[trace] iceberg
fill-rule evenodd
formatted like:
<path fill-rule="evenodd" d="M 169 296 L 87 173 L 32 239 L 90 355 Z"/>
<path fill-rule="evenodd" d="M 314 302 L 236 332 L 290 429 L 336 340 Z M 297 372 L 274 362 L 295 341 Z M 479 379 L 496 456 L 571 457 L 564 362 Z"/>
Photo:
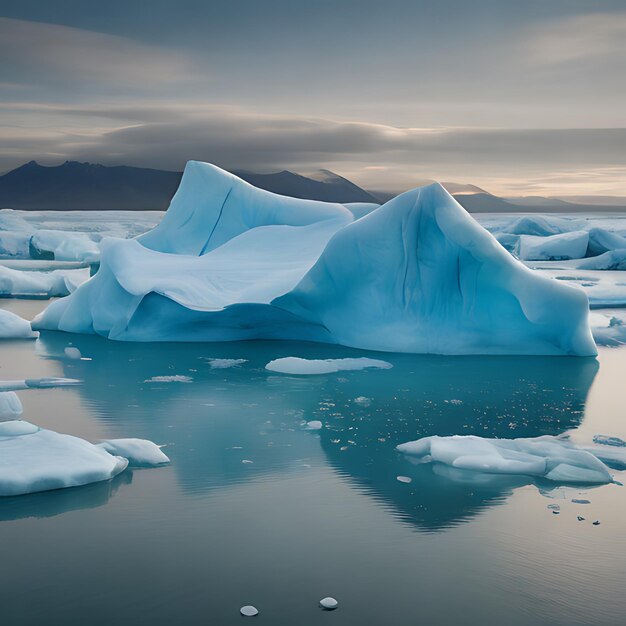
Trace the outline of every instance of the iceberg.
<path fill-rule="evenodd" d="M 16 296 L 61 297 L 72 293 L 77 287 L 88 279 L 90 273 L 88 268 L 78 269 L 43 271 L 27 271 L 19 270 L 0 265 L 0 296 Z"/>
<path fill-rule="evenodd" d="M 575 231 L 547 236 L 520 235 L 515 250 L 518 257 L 523 260 L 533 261 L 578 259 L 582 258 L 586 255 L 589 239 L 589 234 L 585 231 Z"/>
<path fill-rule="evenodd" d="M 30 322 L 9 311 L 0 308 L 0 339 L 21 339 L 23 338 L 34 339 L 38 337 L 39 333 L 32 330 Z"/>
<path fill-rule="evenodd" d="M 83 485 L 108 480 L 125 470 L 129 465 L 146 466 L 161 465 L 170 461 L 156 445 L 148 441 L 133 439 L 109 440 L 96 445 L 80 438 L 40 428 L 26 421 L 13 420 L 0 423 L 0 496 L 13 496 Z"/>
<path fill-rule="evenodd" d="M 607 484 L 614 481 L 606 464 L 623 469 L 626 453 L 603 450 L 601 446 L 586 448 L 576 446 L 566 438 L 549 436 L 513 439 L 490 439 L 471 435 L 446 437 L 432 436 L 401 444 L 396 447 L 396 451 L 415 457 L 421 461 L 441 464 L 457 469 L 489 474 L 524 475 L 560 483 L 585 484 Z"/>
<path fill-rule="evenodd" d="M 409 191 L 380 206 L 350 207 L 339 204 L 288 198 L 258 189 L 213 165 L 191 161 L 187 164 L 180 186 L 159 226 L 133 240 L 106 238 L 101 241 L 101 264 L 97 274 L 67 297 L 52 303 L 33 323 L 34 328 L 98 334 L 111 339 L 135 341 L 223 341 L 257 339 L 307 340 L 381 351 L 450 354 L 532 354 L 592 356 L 597 352 L 588 325 L 588 300 L 579 289 L 540 276 L 516 260 L 437 183 Z"/>

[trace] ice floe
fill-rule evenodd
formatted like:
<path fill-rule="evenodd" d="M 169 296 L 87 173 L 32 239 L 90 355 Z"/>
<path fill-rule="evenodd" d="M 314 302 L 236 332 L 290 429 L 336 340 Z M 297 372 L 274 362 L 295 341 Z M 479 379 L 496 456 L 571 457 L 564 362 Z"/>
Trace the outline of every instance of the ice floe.
<path fill-rule="evenodd" d="M 288 374 L 307 375 L 332 373 L 340 371 L 361 370 L 369 368 L 380 369 L 389 369 L 393 367 L 390 363 L 380 360 L 362 357 L 358 358 L 326 359 L 319 360 L 315 359 L 305 359 L 297 357 L 284 357 L 269 362 L 265 367 L 270 371 Z"/>
<path fill-rule="evenodd" d="M 0 339 L 36 339 L 39 335 L 38 331 L 33 331 L 30 322 L 7 310 L 0 309 Z"/>
<path fill-rule="evenodd" d="M 20 270 L 0 265 L 0 296 L 15 296 L 56 297 L 65 296 L 71 293 L 81 284 L 89 279 L 90 273 L 89 268 L 45 271 L 27 270 Z"/>
<path fill-rule="evenodd" d="M 524 439 L 489 439 L 471 435 L 446 437 L 432 436 L 401 444 L 396 448 L 399 452 L 415 457 L 421 461 L 445 465 L 457 469 L 489 474 L 525 475 L 558 483 L 589 484 L 606 484 L 614 481 L 606 464 L 621 470 L 626 460 L 626 451 L 606 448 L 602 446 L 578 447 L 567 438 L 547 436 Z"/>
<path fill-rule="evenodd" d="M 62 387 L 78 385 L 82 383 L 82 380 L 68 378 L 56 377 L 42 377 L 44 378 L 9 380 L 0 381 L 0 391 L 9 391 L 40 388 L 45 388 Z"/>
<path fill-rule="evenodd" d="M 0 496 L 12 496 L 89 484 L 111 479 L 130 465 L 153 466 L 168 463 L 168 459 L 153 442 L 133 439 L 109 440 L 100 444 L 94 444 L 77 437 L 44 429 L 23 420 L 0 421 Z"/>
<path fill-rule="evenodd" d="M 148 379 L 144 380 L 144 383 L 170 383 L 174 382 L 187 383 L 192 383 L 194 379 L 190 376 L 186 375 L 164 375 L 160 376 L 154 376 Z"/>

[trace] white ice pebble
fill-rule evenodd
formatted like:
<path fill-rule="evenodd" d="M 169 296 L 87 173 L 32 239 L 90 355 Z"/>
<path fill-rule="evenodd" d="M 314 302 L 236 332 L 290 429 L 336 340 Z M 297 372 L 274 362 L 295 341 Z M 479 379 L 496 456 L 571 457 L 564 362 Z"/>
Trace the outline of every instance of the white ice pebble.
<path fill-rule="evenodd" d="M 372 404 L 370 403 L 372 402 L 370 398 L 363 396 L 359 396 L 353 400 L 354 403 L 364 407 L 368 407 Z"/>
<path fill-rule="evenodd" d="M 36 339 L 39 335 L 38 331 L 33 331 L 30 322 L 7 310 L 0 309 L 0 339 Z"/>
<path fill-rule="evenodd" d="M 14 419 L 23 413 L 23 408 L 20 400 L 16 393 L 9 391 L 0 392 L 0 419 Z"/>
<path fill-rule="evenodd" d="M 53 303 L 34 322 L 35 328 L 101 334 L 112 339 L 151 341 L 226 341 L 252 339 L 283 339 L 315 341 L 383 351 L 452 354 L 548 354 L 593 355 L 597 352 L 587 323 L 588 303 L 584 293 L 532 271 L 513 258 L 437 183 L 406 192 L 358 219 L 344 205 L 288 198 L 260 190 L 210 164 L 190 162 L 167 213 L 156 228 L 135 240 L 105 239 L 101 242 L 101 265 L 98 273 L 69 296 Z"/>
<path fill-rule="evenodd" d="M 302 375 L 323 374 L 332 373 L 340 371 L 361 370 L 369 368 L 380 369 L 389 369 L 393 367 L 390 363 L 380 360 L 362 357 L 356 358 L 313 360 L 305 359 L 297 357 L 286 357 L 271 361 L 265 366 L 267 370 L 281 373 Z"/>
<path fill-rule="evenodd" d="M 124 458 L 111 455 L 103 449 L 80 438 L 43 429 L 24 421 L 10 421 L 0 423 L 0 496 L 13 496 L 36 492 L 83 485 L 110 479 L 125 469 L 129 462 Z"/>
<path fill-rule="evenodd" d="M 322 429 L 323 425 L 321 421 L 317 420 L 314 420 L 306 422 L 305 429 L 308 430 L 318 430 Z"/>
<path fill-rule="evenodd" d="M 162 376 L 154 376 L 148 379 L 144 380 L 144 383 L 170 383 L 174 382 L 187 383 L 193 383 L 193 378 L 187 375 L 164 375 Z"/>
<path fill-rule="evenodd" d="M 81 359 L 82 355 L 79 349 L 75 347 L 71 346 L 69 346 L 64 349 L 64 355 L 71 359 L 77 360 Z"/>
<path fill-rule="evenodd" d="M 105 440 L 97 444 L 112 455 L 124 457 L 128 460 L 131 467 L 151 467 L 169 463 L 170 459 L 164 454 L 158 445 L 148 440 L 132 438 L 117 439 Z"/>
<path fill-rule="evenodd" d="M 241 607 L 240 610 L 241 615 L 246 616 L 256 616 L 260 613 L 259 612 L 257 608 L 251 605 L 248 605 Z"/>
<path fill-rule="evenodd" d="M 408 484 L 412 482 L 412 478 L 411 478 L 407 476 L 400 475 L 396 477 L 396 480 L 402 483 L 404 483 Z"/>
<path fill-rule="evenodd" d="M 419 458 L 427 462 L 440 463 L 454 468 L 489 474 L 526 475 L 561 483 L 596 484 L 606 484 L 612 482 L 612 477 L 605 462 L 612 463 L 612 453 L 607 453 L 595 448 L 576 447 L 569 439 L 548 436 L 524 439 L 491 439 L 474 436 L 455 436 L 445 437 L 433 436 L 401 444 L 396 448 L 399 452 Z"/>
<path fill-rule="evenodd" d="M 322 599 L 319 602 L 320 607 L 321 607 L 326 610 L 333 610 L 337 608 L 338 606 L 338 602 L 335 598 L 331 597 L 326 597 Z"/>

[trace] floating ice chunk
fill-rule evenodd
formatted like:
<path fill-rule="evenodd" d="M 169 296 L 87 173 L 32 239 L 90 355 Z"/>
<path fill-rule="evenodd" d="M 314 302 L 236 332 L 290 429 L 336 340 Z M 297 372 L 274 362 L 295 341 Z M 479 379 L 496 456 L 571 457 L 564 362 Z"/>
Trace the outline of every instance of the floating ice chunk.
<path fill-rule="evenodd" d="M 127 458 L 131 467 L 151 467 L 169 463 L 170 459 L 163 453 L 159 446 L 148 440 L 132 438 L 122 438 L 102 441 L 97 445 L 113 455 Z"/>
<path fill-rule="evenodd" d="M 7 296 L 37 296 L 52 297 L 68 295 L 89 278 L 89 268 L 78 269 L 45 271 L 32 271 L 13 269 L 0 264 L 0 295 Z"/>
<path fill-rule="evenodd" d="M 318 341 L 374 350 L 452 354 L 550 354 L 593 355 L 597 352 L 587 325 L 588 301 L 583 293 L 531 271 L 509 255 L 439 184 L 404 193 L 357 220 L 344 205 L 287 198 L 259 190 L 214 166 L 190 161 L 177 192 L 161 224 L 135 241 L 103 239 L 100 271 L 68 297 L 52 303 L 33 323 L 36 328 L 101 334 L 112 339 L 151 341 L 226 341 L 250 339 L 288 339 Z"/>
<path fill-rule="evenodd" d="M 359 396 L 353 400 L 354 403 L 364 407 L 368 407 L 372 404 L 370 403 L 372 402 L 370 398 L 363 396 Z"/>
<path fill-rule="evenodd" d="M 360 370 L 369 368 L 382 369 L 389 369 L 393 367 L 391 364 L 385 361 L 362 357 L 355 358 L 313 360 L 305 359 L 297 357 L 286 357 L 271 361 L 265 366 L 267 370 L 281 373 L 305 375 L 314 374 L 323 374 L 349 370 Z"/>
<path fill-rule="evenodd" d="M 31 232 L 9 231 L 2 230 L 0 233 L 0 255 L 3 257 L 9 257 L 25 259 L 29 257 Z"/>
<path fill-rule="evenodd" d="M 626 447 L 626 441 L 618 437 L 598 434 L 593 437 L 593 442 L 597 444 L 610 446 L 621 447 Z"/>
<path fill-rule="evenodd" d="M 24 338 L 29 339 L 34 339 L 40 336 L 38 332 L 32 330 L 30 322 L 9 311 L 0 308 L 0 339 L 20 339 Z"/>
<path fill-rule="evenodd" d="M 75 360 L 81 359 L 82 355 L 79 349 L 75 347 L 71 346 L 69 346 L 64 349 L 64 353 L 68 358 L 73 359 L 77 359 Z"/>
<path fill-rule="evenodd" d="M 248 605 L 241 607 L 240 610 L 241 615 L 246 616 L 256 616 L 260 613 L 259 612 L 257 608 L 251 605 Z"/>
<path fill-rule="evenodd" d="M 588 256 L 596 256 L 612 250 L 622 250 L 626 249 L 626 237 L 602 228 L 593 228 L 589 230 Z"/>
<path fill-rule="evenodd" d="M 18 380 L 12 380 L 0 381 L 0 391 L 13 391 L 31 388 L 45 388 L 69 386 L 77 385 L 82 383 L 81 380 L 65 378 L 43 377 L 45 378 Z"/>
<path fill-rule="evenodd" d="M 553 216 L 532 215 L 521 217 L 502 229 L 505 232 L 512 234 L 545 237 L 581 229 L 584 225 L 583 221 Z"/>
<path fill-rule="evenodd" d="M 586 499 L 572 499 L 571 502 L 577 504 L 590 504 L 591 502 L 590 500 Z"/>
<path fill-rule="evenodd" d="M 248 361 L 247 359 L 232 359 L 224 358 L 226 359 L 214 358 L 208 358 L 207 360 L 209 364 L 212 369 L 224 369 L 228 368 L 237 367 Z"/>
<path fill-rule="evenodd" d="M 586 255 L 589 237 L 587 231 L 580 231 L 576 232 L 570 232 L 542 237 L 530 235 L 520 235 L 515 251 L 518 257 L 523 260 L 536 261 L 549 260 L 580 259 Z"/>
<path fill-rule="evenodd" d="M 626 249 L 619 249 L 615 250 L 611 250 L 594 257 L 582 259 L 574 265 L 576 269 L 595 270 L 620 271 L 626 271 Z"/>
<path fill-rule="evenodd" d="M 31 248 L 34 257 L 51 257 L 56 260 L 67 261 L 86 261 L 93 262 L 98 260 L 100 256 L 99 246 L 88 233 L 48 230 L 38 230 L 33 235 L 30 241 Z"/>
<path fill-rule="evenodd" d="M 129 462 L 124 458 L 112 455 L 103 449 L 79 438 L 42 429 L 23 421 L 0 422 L 0 496 L 13 496 L 36 492 L 83 485 L 110 479 L 125 469 Z"/>
<path fill-rule="evenodd" d="M 144 383 L 154 383 L 152 382 L 161 383 L 169 383 L 174 382 L 189 383 L 193 383 L 193 378 L 187 375 L 166 375 L 162 376 L 154 376 L 148 379 L 144 380 Z"/>
<path fill-rule="evenodd" d="M 425 461 L 444 464 L 454 468 L 489 474 L 502 474 L 525 475 L 546 479 L 553 482 L 591 484 L 606 484 L 612 482 L 612 478 L 604 462 L 588 449 L 578 448 L 567 439 L 547 436 L 528 439 L 490 439 L 473 436 L 458 436 L 444 437 L 432 436 L 398 445 L 397 451 L 421 458 Z"/>
<path fill-rule="evenodd" d="M 22 414 L 23 408 L 19 397 L 13 391 L 7 391 L 3 392 L 0 392 L 0 419 L 14 419 Z"/>
<path fill-rule="evenodd" d="M 308 430 L 318 430 L 322 429 L 323 425 L 321 421 L 317 420 L 314 420 L 306 422 L 305 429 Z"/>
<path fill-rule="evenodd" d="M 404 483 L 408 484 L 412 482 L 412 478 L 411 477 L 399 475 L 399 476 L 396 477 L 396 480 L 402 483 Z"/>
<path fill-rule="evenodd" d="M 326 610 L 335 610 L 338 606 L 338 602 L 335 598 L 331 597 L 325 597 L 319 601 L 320 607 Z"/>

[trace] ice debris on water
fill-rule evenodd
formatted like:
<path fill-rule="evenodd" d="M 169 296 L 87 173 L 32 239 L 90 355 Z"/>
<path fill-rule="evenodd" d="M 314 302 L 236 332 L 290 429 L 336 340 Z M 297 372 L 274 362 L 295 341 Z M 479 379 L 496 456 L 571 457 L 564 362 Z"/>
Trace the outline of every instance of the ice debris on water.
<path fill-rule="evenodd" d="M 369 368 L 380 369 L 388 369 L 393 368 L 391 364 L 385 361 L 363 357 L 357 358 L 310 360 L 297 357 L 286 357 L 271 361 L 266 365 L 266 369 L 270 371 L 288 374 L 307 375 L 332 373 L 340 371 L 353 370 L 360 370 Z"/>
<path fill-rule="evenodd" d="M 185 383 L 189 383 L 193 382 L 193 378 L 189 376 L 185 375 L 165 375 L 161 376 L 154 376 L 150 378 L 143 381 L 145 383 L 151 383 L 155 382 L 160 383 L 167 383 L 176 382 Z"/>
<path fill-rule="evenodd" d="M 70 386 L 78 385 L 83 382 L 77 379 L 48 377 L 43 377 L 45 378 L 0 381 L 0 391 L 9 391 L 22 390 L 32 388 L 48 388 Z"/>
<path fill-rule="evenodd" d="M 407 484 L 412 482 L 412 478 L 405 476 L 400 475 L 396 477 L 396 480 L 402 483 L 407 483 Z"/>
<path fill-rule="evenodd" d="M 305 429 L 308 430 L 318 430 L 322 429 L 323 425 L 321 421 L 317 420 L 314 420 L 306 422 Z"/>
<path fill-rule="evenodd" d="M 248 361 L 247 359 L 214 358 L 207 358 L 206 360 L 212 369 L 225 369 L 230 368 L 237 367 Z"/>
<path fill-rule="evenodd" d="M 370 398 L 363 396 L 359 396 L 353 400 L 354 403 L 364 407 L 368 407 L 371 405 L 372 401 Z"/>
<path fill-rule="evenodd" d="M 626 447 L 626 441 L 618 437 L 612 436 L 602 435 L 598 434 L 593 437 L 593 442 L 597 444 L 618 447 Z"/>
<path fill-rule="evenodd" d="M 39 336 L 38 332 L 32 330 L 30 322 L 7 310 L 0 309 L 0 339 L 35 339 Z"/>
<path fill-rule="evenodd" d="M 77 359 L 75 360 L 81 359 L 82 355 L 79 349 L 75 347 L 71 346 L 69 346 L 64 349 L 64 355 L 71 359 Z"/>

